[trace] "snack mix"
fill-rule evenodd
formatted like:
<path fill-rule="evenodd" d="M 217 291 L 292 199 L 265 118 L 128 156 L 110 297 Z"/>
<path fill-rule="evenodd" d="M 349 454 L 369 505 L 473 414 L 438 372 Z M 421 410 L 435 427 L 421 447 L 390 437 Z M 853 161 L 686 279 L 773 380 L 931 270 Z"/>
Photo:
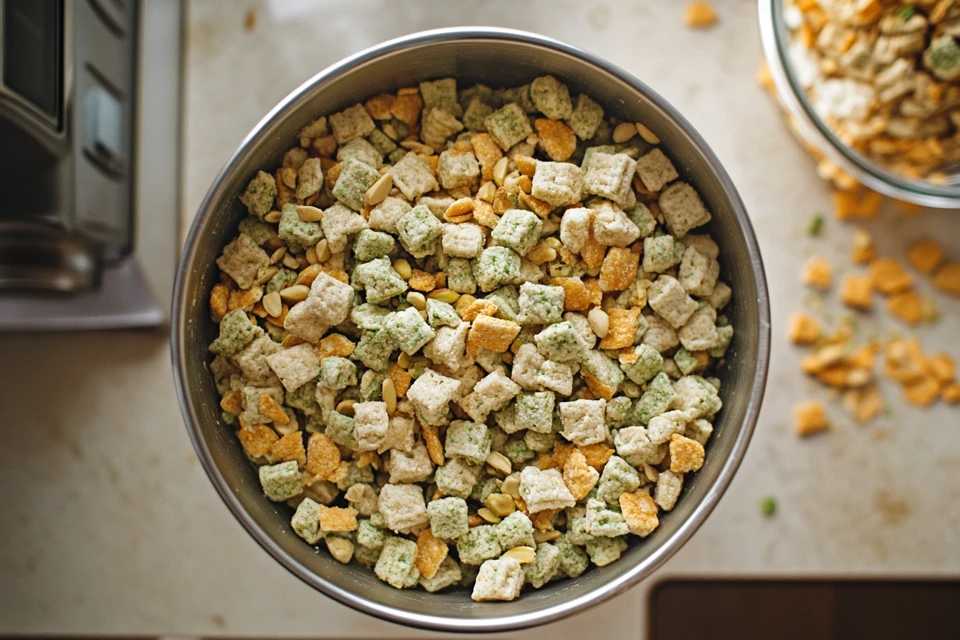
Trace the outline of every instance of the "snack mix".
<path fill-rule="evenodd" d="M 256 173 L 239 199 L 250 213 L 217 260 L 222 275 L 210 293 L 210 314 L 219 327 L 210 368 L 221 396 L 222 415 L 258 471 L 265 496 L 294 508 L 290 528 L 310 545 L 324 544 L 336 561 L 361 563 L 394 588 L 422 587 L 431 593 L 458 584 L 472 587 L 473 600 L 512 600 L 527 583 L 534 588 L 608 564 L 657 528 L 660 512 L 674 508 L 687 475 L 700 469 L 721 401 L 713 371 L 735 333 L 723 312 L 732 291 L 719 277 L 718 246 L 708 235 L 693 233 L 712 218 L 694 187 L 683 180 L 654 133 L 641 124 L 613 121 L 589 95 L 574 95 L 556 78 L 544 75 L 521 87 L 495 90 L 480 84 L 458 91 L 455 79 L 446 78 L 376 96 L 307 124 L 278 166 Z"/>

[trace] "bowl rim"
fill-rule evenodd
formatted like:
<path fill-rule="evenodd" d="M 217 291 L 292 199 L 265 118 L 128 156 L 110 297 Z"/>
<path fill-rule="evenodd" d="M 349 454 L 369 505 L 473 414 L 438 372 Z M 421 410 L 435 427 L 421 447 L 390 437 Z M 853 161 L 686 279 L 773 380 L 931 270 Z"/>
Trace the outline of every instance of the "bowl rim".
<path fill-rule="evenodd" d="M 789 70 L 789 58 L 786 50 L 787 44 L 786 26 L 783 20 L 783 0 L 758 0 L 758 20 L 763 52 L 781 103 L 791 115 L 795 116 L 794 125 L 799 136 L 852 176 L 860 183 L 877 192 L 892 198 L 928 207 L 951 209 L 960 207 L 960 189 L 955 185 L 941 187 L 929 181 L 906 178 L 891 171 L 843 143 L 817 114 L 805 93 L 798 85 L 793 74 Z"/>
<path fill-rule="evenodd" d="M 770 314 L 768 289 L 761 256 L 753 227 L 733 182 L 705 141 L 679 112 L 645 84 L 613 64 L 569 44 L 531 32 L 493 27 L 472 26 L 427 30 L 392 39 L 351 55 L 317 73 L 285 97 L 250 131 L 221 170 L 203 200 L 184 243 L 179 262 L 172 298 L 171 349 L 172 368 L 178 399 L 188 435 L 204 469 L 224 503 L 250 536 L 285 569 L 319 592 L 355 610 L 391 622 L 431 630 L 451 632 L 489 632 L 519 630 L 563 619 L 618 595 L 652 573 L 686 543 L 718 503 L 740 465 L 756 425 L 764 393 L 770 353 Z M 382 55 L 409 48 L 453 40 L 505 40 L 537 46 L 575 57 L 624 82 L 669 115 L 679 129 L 695 144 L 719 183 L 745 239 L 750 270 L 756 280 L 758 312 L 757 362 L 744 418 L 729 455 L 716 478 L 690 516 L 662 546 L 623 575 L 575 599 L 562 601 L 535 611 L 508 616 L 468 619 L 395 609 L 339 587 L 301 565 L 277 544 L 244 508 L 216 466 L 207 443 L 199 433 L 199 417 L 193 406 L 193 394 L 186 386 L 186 355 L 183 330 L 187 322 L 187 276 L 200 240 L 200 232 L 225 196 L 227 180 L 250 147 L 257 143 L 272 123 L 300 105 L 316 87 Z"/>

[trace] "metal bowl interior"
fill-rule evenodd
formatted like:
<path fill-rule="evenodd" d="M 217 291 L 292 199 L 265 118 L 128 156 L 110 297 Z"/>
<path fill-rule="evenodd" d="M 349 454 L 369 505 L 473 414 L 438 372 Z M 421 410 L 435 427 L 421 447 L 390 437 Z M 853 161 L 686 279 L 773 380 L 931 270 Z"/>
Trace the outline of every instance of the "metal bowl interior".
<path fill-rule="evenodd" d="M 207 473 L 230 510 L 267 552 L 305 582 L 345 604 L 382 618 L 419 627 L 453 631 L 492 631 L 528 627 L 567 616 L 622 591 L 648 575 L 680 547 L 701 524 L 724 492 L 741 460 L 755 425 L 766 377 L 769 348 L 768 296 L 759 251 L 747 214 L 729 178 L 701 138 L 683 118 L 645 85 L 613 66 L 572 47 L 533 34 L 486 28 L 467 28 L 424 32 L 386 43 L 325 70 L 300 87 L 269 114 L 244 141 L 211 188 L 195 220 L 182 256 L 174 296 L 172 355 L 182 409 L 191 438 Z M 246 460 L 234 434 L 220 419 L 217 393 L 207 367 L 207 346 L 216 334 L 208 315 L 207 293 L 217 278 L 215 260 L 222 246 L 230 240 L 245 212 L 236 197 L 259 167 L 276 166 L 302 126 L 320 115 L 335 112 L 377 93 L 415 84 L 419 80 L 455 76 L 462 85 L 480 81 L 495 86 L 519 85 L 546 73 L 557 75 L 576 92 L 585 92 L 622 118 L 644 122 L 658 135 L 683 176 L 697 187 L 714 216 L 708 230 L 722 247 L 722 277 L 735 289 L 726 313 L 738 330 L 721 374 L 724 408 L 719 415 L 705 466 L 688 482 L 675 510 L 663 516 L 660 528 L 644 541 L 636 539 L 620 561 L 572 580 L 559 580 L 508 603 L 473 603 L 465 587 L 431 595 L 419 590 L 398 591 L 379 581 L 370 569 L 356 565 L 344 566 L 301 541 L 289 529 L 290 508 L 267 501 L 259 486 L 255 468 Z"/>
<path fill-rule="evenodd" d="M 794 118 L 795 129 L 799 135 L 860 183 L 879 193 L 900 200 L 935 208 L 960 208 L 960 177 L 953 175 L 947 184 L 937 184 L 926 180 L 909 178 L 891 171 L 843 142 L 819 116 L 793 72 L 788 53 L 790 37 L 784 18 L 784 0 L 758 0 L 760 30 L 764 54 L 782 104 Z"/>

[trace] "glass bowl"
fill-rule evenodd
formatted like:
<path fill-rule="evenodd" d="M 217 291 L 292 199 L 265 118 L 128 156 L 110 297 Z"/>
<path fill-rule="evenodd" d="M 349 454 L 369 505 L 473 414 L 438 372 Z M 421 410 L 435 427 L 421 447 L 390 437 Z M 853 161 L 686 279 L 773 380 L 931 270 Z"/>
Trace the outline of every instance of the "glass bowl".
<path fill-rule="evenodd" d="M 790 33 L 784 18 L 784 0 L 758 0 L 760 34 L 765 57 L 782 106 L 791 117 L 790 124 L 802 141 L 831 161 L 861 184 L 877 192 L 898 200 L 928 207 L 949 209 L 960 208 L 960 169 L 956 169 L 944 183 L 935 183 L 928 180 L 909 178 L 891 171 L 840 140 L 816 112 L 809 98 L 796 77 L 788 56 Z"/>

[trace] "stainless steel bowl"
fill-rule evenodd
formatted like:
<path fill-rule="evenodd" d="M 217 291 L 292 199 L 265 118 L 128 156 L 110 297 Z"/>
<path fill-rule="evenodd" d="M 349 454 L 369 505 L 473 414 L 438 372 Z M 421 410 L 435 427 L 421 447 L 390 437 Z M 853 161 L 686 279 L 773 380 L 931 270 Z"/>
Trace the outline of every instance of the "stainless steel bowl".
<path fill-rule="evenodd" d="M 863 185 L 886 196 L 924 206 L 951 209 L 960 208 L 960 171 L 954 166 L 945 184 L 938 184 L 927 180 L 908 178 L 885 167 L 840 140 L 816 112 L 810 99 L 796 78 L 788 53 L 790 34 L 784 19 L 784 0 L 758 0 L 759 25 L 764 55 L 783 107 L 791 117 L 792 129 L 801 140 L 817 150 Z"/>
<path fill-rule="evenodd" d="M 462 28 L 423 32 L 388 42 L 351 57 L 319 73 L 285 99 L 259 123 L 235 153 L 209 190 L 192 227 L 181 258 L 173 301 L 172 346 L 173 368 L 184 418 L 200 460 L 222 499 L 251 536 L 284 567 L 317 590 L 355 609 L 398 623 L 447 631 L 497 631 L 530 627 L 576 613 L 623 591 L 649 575 L 687 541 L 716 505 L 741 461 L 755 425 L 762 398 L 769 355 L 769 311 L 767 290 L 758 246 L 743 205 L 731 181 L 712 152 L 684 118 L 648 87 L 618 68 L 576 48 L 530 33 L 488 28 Z M 301 127 L 319 115 L 334 112 L 379 92 L 412 85 L 421 80 L 455 75 L 464 84 L 475 81 L 495 85 L 519 85 L 546 73 L 557 75 L 576 92 L 586 92 L 623 119 L 641 121 L 658 134 L 682 174 L 697 187 L 715 217 L 708 228 L 722 248 L 722 275 L 735 292 L 726 313 L 738 330 L 721 376 L 724 407 L 718 418 L 705 465 L 688 483 L 675 509 L 663 517 L 659 529 L 645 540 L 636 539 L 619 561 L 573 580 L 557 581 L 508 603 L 476 603 L 463 588 L 433 595 L 416 589 L 399 591 L 379 581 L 370 569 L 356 565 L 342 566 L 326 553 L 317 553 L 289 530 L 290 508 L 269 502 L 262 494 L 254 467 L 246 459 L 232 430 L 221 421 L 217 393 L 207 366 L 207 346 L 216 331 L 209 319 L 207 293 L 217 278 L 215 259 L 246 213 L 236 200 L 249 178 L 262 166 L 276 166 Z"/>

